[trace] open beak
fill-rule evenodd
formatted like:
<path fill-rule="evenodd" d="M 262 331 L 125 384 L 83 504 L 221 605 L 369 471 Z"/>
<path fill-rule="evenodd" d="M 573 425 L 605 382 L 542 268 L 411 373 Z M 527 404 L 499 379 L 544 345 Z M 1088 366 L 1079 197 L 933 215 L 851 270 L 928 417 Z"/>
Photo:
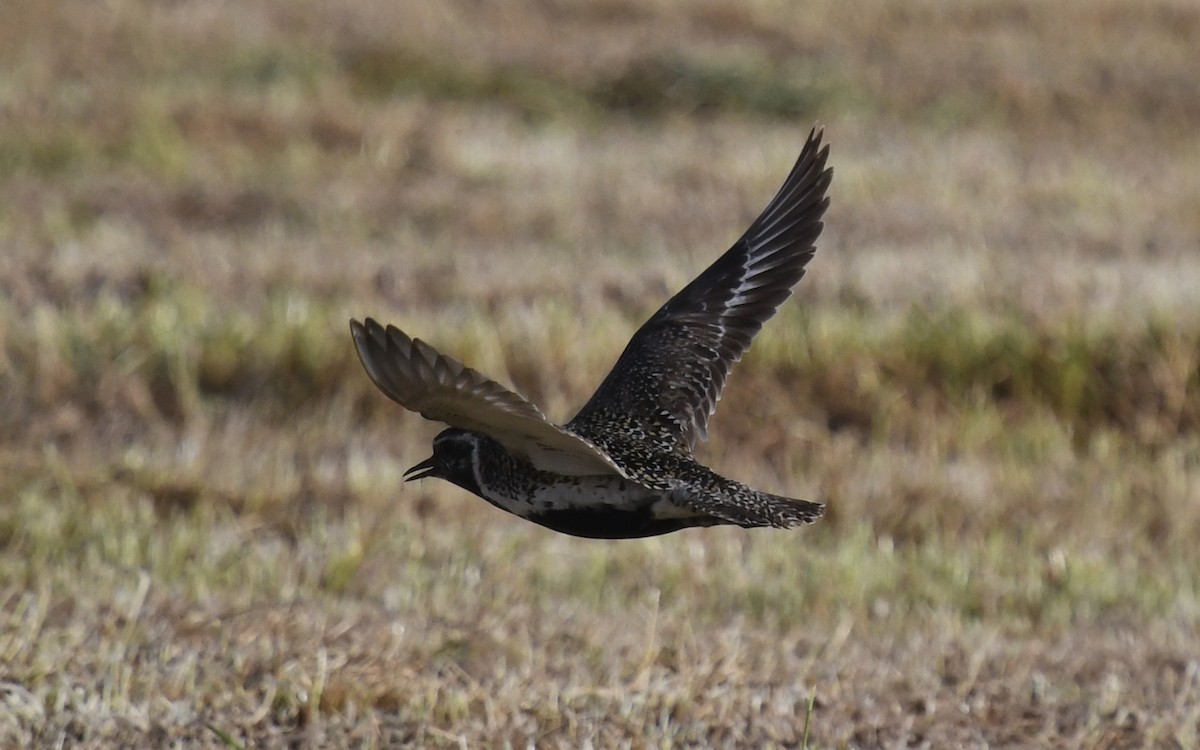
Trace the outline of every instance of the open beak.
<path fill-rule="evenodd" d="M 421 479 L 429 476 L 434 475 L 437 467 L 433 457 L 430 458 L 408 469 L 404 474 L 406 482 Z"/>

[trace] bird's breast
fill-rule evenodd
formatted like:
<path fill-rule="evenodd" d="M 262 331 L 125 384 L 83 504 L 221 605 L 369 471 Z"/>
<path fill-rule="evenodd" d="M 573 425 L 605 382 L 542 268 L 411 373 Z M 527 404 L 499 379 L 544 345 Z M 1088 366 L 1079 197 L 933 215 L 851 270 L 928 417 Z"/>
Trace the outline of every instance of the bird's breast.
<path fill-rule="evenodd" d="M 482 497 L 500 508 L 526 518 L 534 515 L 551 511 L 598 509 L 627 510 L 641 508 L 656 501 L 661 495 L 634 482 L 617 476 L 563 476 L 553 483 L 531 479 L 524 481 L 518 479 L 483 487 Z"/>

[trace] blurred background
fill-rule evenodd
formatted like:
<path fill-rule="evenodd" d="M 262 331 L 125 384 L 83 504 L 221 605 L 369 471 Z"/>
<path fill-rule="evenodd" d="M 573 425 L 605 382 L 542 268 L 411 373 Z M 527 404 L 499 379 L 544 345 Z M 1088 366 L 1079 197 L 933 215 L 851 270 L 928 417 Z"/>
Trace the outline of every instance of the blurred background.
<path fill-rule="evenodd" d="M 1200 272 L 1200 7 L 1189 0 L 926 0 L 864 3 L 703 0 L 164 1 L 7 0 L 0 29 L 0 744 L 34 746 L 375 746 L 1192 747 L 1200 742 Z M 436 426 L 391 404 L 369 384 L 353 352 L 346 321 L 368 315 L 397 325 L 518 390 L 561 421 L 582 405 L 643 319 L 733 242 L 778 188 L 814 123 L 832 145 L 832 203 L 810 272 L 734 373 L 699 456 L 723 473 L 770 491 L 827 502 L 827 518 L 798 532 L 708 529 L 615 544 L 569 539 L 518 520 L 445 483 L 401 484 L 402 469 L 427 457 Z"/>

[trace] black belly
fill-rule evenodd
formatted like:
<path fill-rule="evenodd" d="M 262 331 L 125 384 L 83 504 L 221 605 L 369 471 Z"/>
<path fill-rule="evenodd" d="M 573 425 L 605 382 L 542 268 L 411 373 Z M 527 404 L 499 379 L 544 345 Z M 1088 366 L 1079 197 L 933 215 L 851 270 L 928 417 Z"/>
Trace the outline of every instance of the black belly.
<path fill-rule="evenodd" d="M 716 525 L 728 523 L 720 519 L 704 516 L 685 518 L 654 518 L 648 506 L 641 509 L 616 509 L 609 507 L 590 509 L 573 509 L 549 510 L 528 515 L 526 519 L 558 532 L 579 537 L 598 539 L 623 539 L 642 538 L 660 535 L 691 527 Z"/>

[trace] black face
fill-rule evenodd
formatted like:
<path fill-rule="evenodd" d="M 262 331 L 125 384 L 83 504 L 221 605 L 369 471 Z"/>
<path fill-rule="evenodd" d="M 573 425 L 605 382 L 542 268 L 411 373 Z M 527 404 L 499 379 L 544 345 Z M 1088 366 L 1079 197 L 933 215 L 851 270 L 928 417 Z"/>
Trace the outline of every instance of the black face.
<path fill-rule="evenodd" d="M 479 495 L 479 488 L 474 475 L 475 454 L 479 445 L 479 436 L 474 433 L 456 428 L 449 428 L 435 437 L 433 443 L 434 453 L 432 457 L 412 467 L 405 473 L 407 481 L 431 477 L 440 478 L 451 482 L 475 494 Z"/>

